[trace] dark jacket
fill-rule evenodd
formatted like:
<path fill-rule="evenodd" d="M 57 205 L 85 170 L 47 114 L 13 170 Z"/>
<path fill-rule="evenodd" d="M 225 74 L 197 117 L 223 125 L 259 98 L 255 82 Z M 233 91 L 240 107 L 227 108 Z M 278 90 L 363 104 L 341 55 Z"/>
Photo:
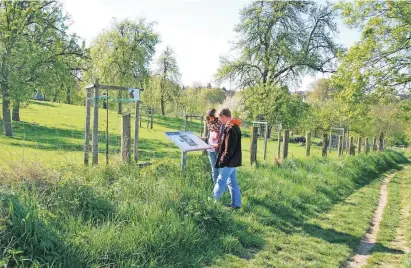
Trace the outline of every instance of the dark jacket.
<path fill-rule="evenodd" d="M 219 148 L 219 154 L 217 159 L 216 168 L 231 167 L 237 167 L 242 165 L 242 161 L 241 138 L 241 132 L 240 128 L 241 124 L 241 121 L 237 119 L 231 119 L 225 126 L 225 127 Z"/>

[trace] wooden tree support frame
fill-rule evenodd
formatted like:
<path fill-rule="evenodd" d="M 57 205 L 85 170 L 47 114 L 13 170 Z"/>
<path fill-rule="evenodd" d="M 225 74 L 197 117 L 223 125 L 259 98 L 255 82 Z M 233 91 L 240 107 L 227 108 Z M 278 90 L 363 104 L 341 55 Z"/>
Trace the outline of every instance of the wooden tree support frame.
<path fill-rule="evenodd" d="M 127 91 L 130 89 L 126 87 L 108 85 L 100 84 L 98 79 L 96 79 L 93 84 L 86 86 L 86 106 L 85 129 L 84 154 L 84 165 L 88 166 L 89 162 L 90 140 L 90 135 L 92 138 L 92 144 L 91 148 L 92 154 L 92 165 L 98 165 L 99 160 L 98 157 L 98 131 L 99 117 L 98 100 L 100 96 L 100 90 L 108 90 Z M 139 101 L 136 101 L 136 107 L 134 148 L 134 160 L 138 163 L 138 138 L 139 118 L 137 110 L 139 109 Z M 91 100 L 93 100 L 93 115 L 94 113 L 93 122 L 93 126 L 92 133 L 90 133 L 91 113 Z M 106 162 L 108 165 L 108 132 L 106 127 Z M 92 91 L 94 91 L 94 95 L 92 98 Z M 107 117 L 107 125 L 108 123 L 108 115 Z M 140 91 L 144 91 L 141 88 Z"/>
<path fill-rule="evenodd" d="M 187 131 L 188 120 L 189 118 L 191 123 L 191 119 L 200 120 L 201 124 L 200 131 L 200 137 L 202 137 L 205 132 L 204 130 L 206 127 L 206 125 L 204 123 L 204 116 L 196 115 L 190 115 L 186 114 L 185 116 L 184 131 Z"/>

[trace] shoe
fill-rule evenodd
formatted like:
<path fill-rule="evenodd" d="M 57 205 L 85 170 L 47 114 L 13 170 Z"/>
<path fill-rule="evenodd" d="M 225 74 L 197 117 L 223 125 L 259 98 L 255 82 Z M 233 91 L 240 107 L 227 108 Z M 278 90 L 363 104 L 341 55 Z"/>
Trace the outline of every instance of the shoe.
<path fill-rule="evenodd" d="M 232 209 L 237 210 L 237 209 L 241 209 L 241 207 L 237 207 L 232 205 L 233 204 L 226 204 L 225 206 Z"/>

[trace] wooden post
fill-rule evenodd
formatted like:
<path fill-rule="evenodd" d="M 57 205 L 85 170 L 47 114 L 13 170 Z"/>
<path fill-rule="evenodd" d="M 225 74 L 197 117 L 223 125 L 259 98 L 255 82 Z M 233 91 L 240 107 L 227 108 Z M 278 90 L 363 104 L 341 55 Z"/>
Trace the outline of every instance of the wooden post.
<path fill-rule="evenodd" d="M 279 130 L 278 135 L 278 139 L 277 154 L 277 159 L 281 159 L 281 130 Z"/>
<path fill-rule="evenodd" d="M 365 145 L 364 143 L 365 149 L 365 154 L 368 154 L 370 150 L 369 145 L 369 140 L 367 136 L 365 139 Z"/>
<path fill-rule="evenodd" d="M 349 142 L 349 154 L 351 155 L 355 155 L 355 151 L 354 144 L 353 145 L 354 141 L 354 139 L 351 135 Z"/>
<path fill-rule="evenodd" d="M 377 150 L 377 139 L 375 136 L 373 139 L 373 146 L 372 144 L 373 148 L 373 151 L 376 152 Z"/>
<path fill-rule="evenodd" d="M 146 110 L 147 116 L 147 130 L 150 126 L 150 109 L 148 106 Z"/>
<path fill-rule="evenodd" d="M 151 117 L 150 122 L 150 129 L 153 129 L 154 117 L 154 109 L 152 108 L 150 108 L 150 113 Z"/>
<path fill-rule="evenodd" d="M 91 95 L 92 97 L 91 89 L 86 89 L 86 109 L 85 128 L 85 134 L 84 153 L 84 165 L 88 166 L 89 162 L 90 140 L 90 125 L 91 119 L 90 121 L 91 113 Z"/>
<path fill-rule="evenodd" d="M 139 153 L 138 149 L 139 139 L 139 135 L 140 117 L 140 101 L 136 101 L 135 106 L 135 113 L 134 132 L 134 159 L 135 163 L 138 163 L 139 159 Z"/>
<path fill-rule="evenodd" d="M 289 131 L 287 128 L 284 132 L 283 143 L 283 160 L 287 159 L 288 155 L 288 149 L 289 135 Z"/>
<path fill-rule="evenodd" d="M 322 155 L 323 157 L 327 157 L 327 152 L 328 140 L 328 136 L 325 132 L 323 135 L 322 148 Z"/>
<path fill-rule="evenodd" d="M 263 155 L 263 159 L 266 160 L 267 151 L 268 137 L 268 124 L 266 124 L 264 136 L 264 140 Z"/>
<path fill-rule="evenodd" d="M 349 155 L 350 153 L 350 147 L 351 149 L 350 144 L 350 132 L 348 129 L 346 137 L 346 146 L 347 144 L 346 149 L 346 154 Z"/>
<path fill-rule="evenodd" d="M 182 170 L 184 170 L 186 166 L 187 160 L 187 152 L 183 151 L 182 152 L 182 157 L 181 166 Z"/>
<path fill-rule="evenodd" d="M 251 129 L 251 136 L 250 153 L 250 164 L 251 166 L 256 163 L 257 157 L 257 145 L 258 131 L 258 127 L 254 126 Z"/>
<path fill-rule="evenodd" d="M 125 162 L 129 163 L 130 161 L 131 138 L 131 127 L 130 118 L 131 120 L 130 114 L 127 114 L 122 116 L 122 127 L 121 146 L 121 151 L 122 161 Z"/>
<path fill-rule="evenodd" d="M 94 83 L 94 106 L 93 108 L 94 112 L 93 123 L 92 144 L 92 165 L 98 165 L 98 121 L 99 123 L 98 116 L 98 107 L 99 87 L 99 82 L 97 78 Z"/>
<path fill-rule="evenodd" d="M 341 134 L 338 138 L 338 157 L 341 157 L 343 152 L 343 137 Z"/>
<path fill-rule="evenodd" d="M 203 133 L 204 124 L 200 124 L 201 128 L 200 126 L 200 137 L 202 137 Z M 204 118 L 202 115 L 201 117 L 201 122 L 205 121 L 204 120 Z"/>
<path fill-rule="evenodd" d="M 139 113 L 139 125 L 141 129 L 142 126 L 142 115 L 141 108 L 142 110 L 142 105 L 140 105 L 139 110 L 140 108 Z"/>
<path fill-rule="evenodd" d="M 109 92 L 107 89 L 106 97 L 108 98 L 104 99 L 107 101 L 106 106 L 106 157 L 105 155 L 106 165 L 110 164 L 109 163 L 109 129 L 108 125 L 109 121 L 109 115 L 108 102 Z"/>
<path fill-rule="evenodd" d="M 328 152 L 331 153 L 332 143 L 332 132 L 330 131 L 329 139 L 328 144 Z"/>
<path fill-rule="evenodd" d="M 384 149 L 384 133 L 382 132 L 380 133 L 379 142 L 379 151 L 384 151 L 385 147 Z"/>
<path fill-rule="evenodd" d="M 306 135 L 306 156 L 309 157 L 310 157 L 311 140 L 311 132 L 307 132 Z"/>
<path fill-rule="evenodd" d="M 185 116 L 185 117 L 184 131 L 187 131 L 188 115 L 187 113 Z"/>
<path fill-rule="evenodd" d="M 361 144 L 362 140 L 361 136 L 358 137 L 357 146 L 357 153 L 360 154 L 361 152 Z"/>

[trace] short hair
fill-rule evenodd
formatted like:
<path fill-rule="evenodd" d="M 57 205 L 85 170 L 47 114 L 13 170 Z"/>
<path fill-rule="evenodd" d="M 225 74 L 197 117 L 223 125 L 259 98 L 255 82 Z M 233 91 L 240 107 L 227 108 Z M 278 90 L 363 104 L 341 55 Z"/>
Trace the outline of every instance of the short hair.
<path fill-rule="evenodd" d="M 221 116 L 231 117 L 231 113 L 230 109 L 226 108 L 225 108 L 221 110 L 219 114 Z"/>

